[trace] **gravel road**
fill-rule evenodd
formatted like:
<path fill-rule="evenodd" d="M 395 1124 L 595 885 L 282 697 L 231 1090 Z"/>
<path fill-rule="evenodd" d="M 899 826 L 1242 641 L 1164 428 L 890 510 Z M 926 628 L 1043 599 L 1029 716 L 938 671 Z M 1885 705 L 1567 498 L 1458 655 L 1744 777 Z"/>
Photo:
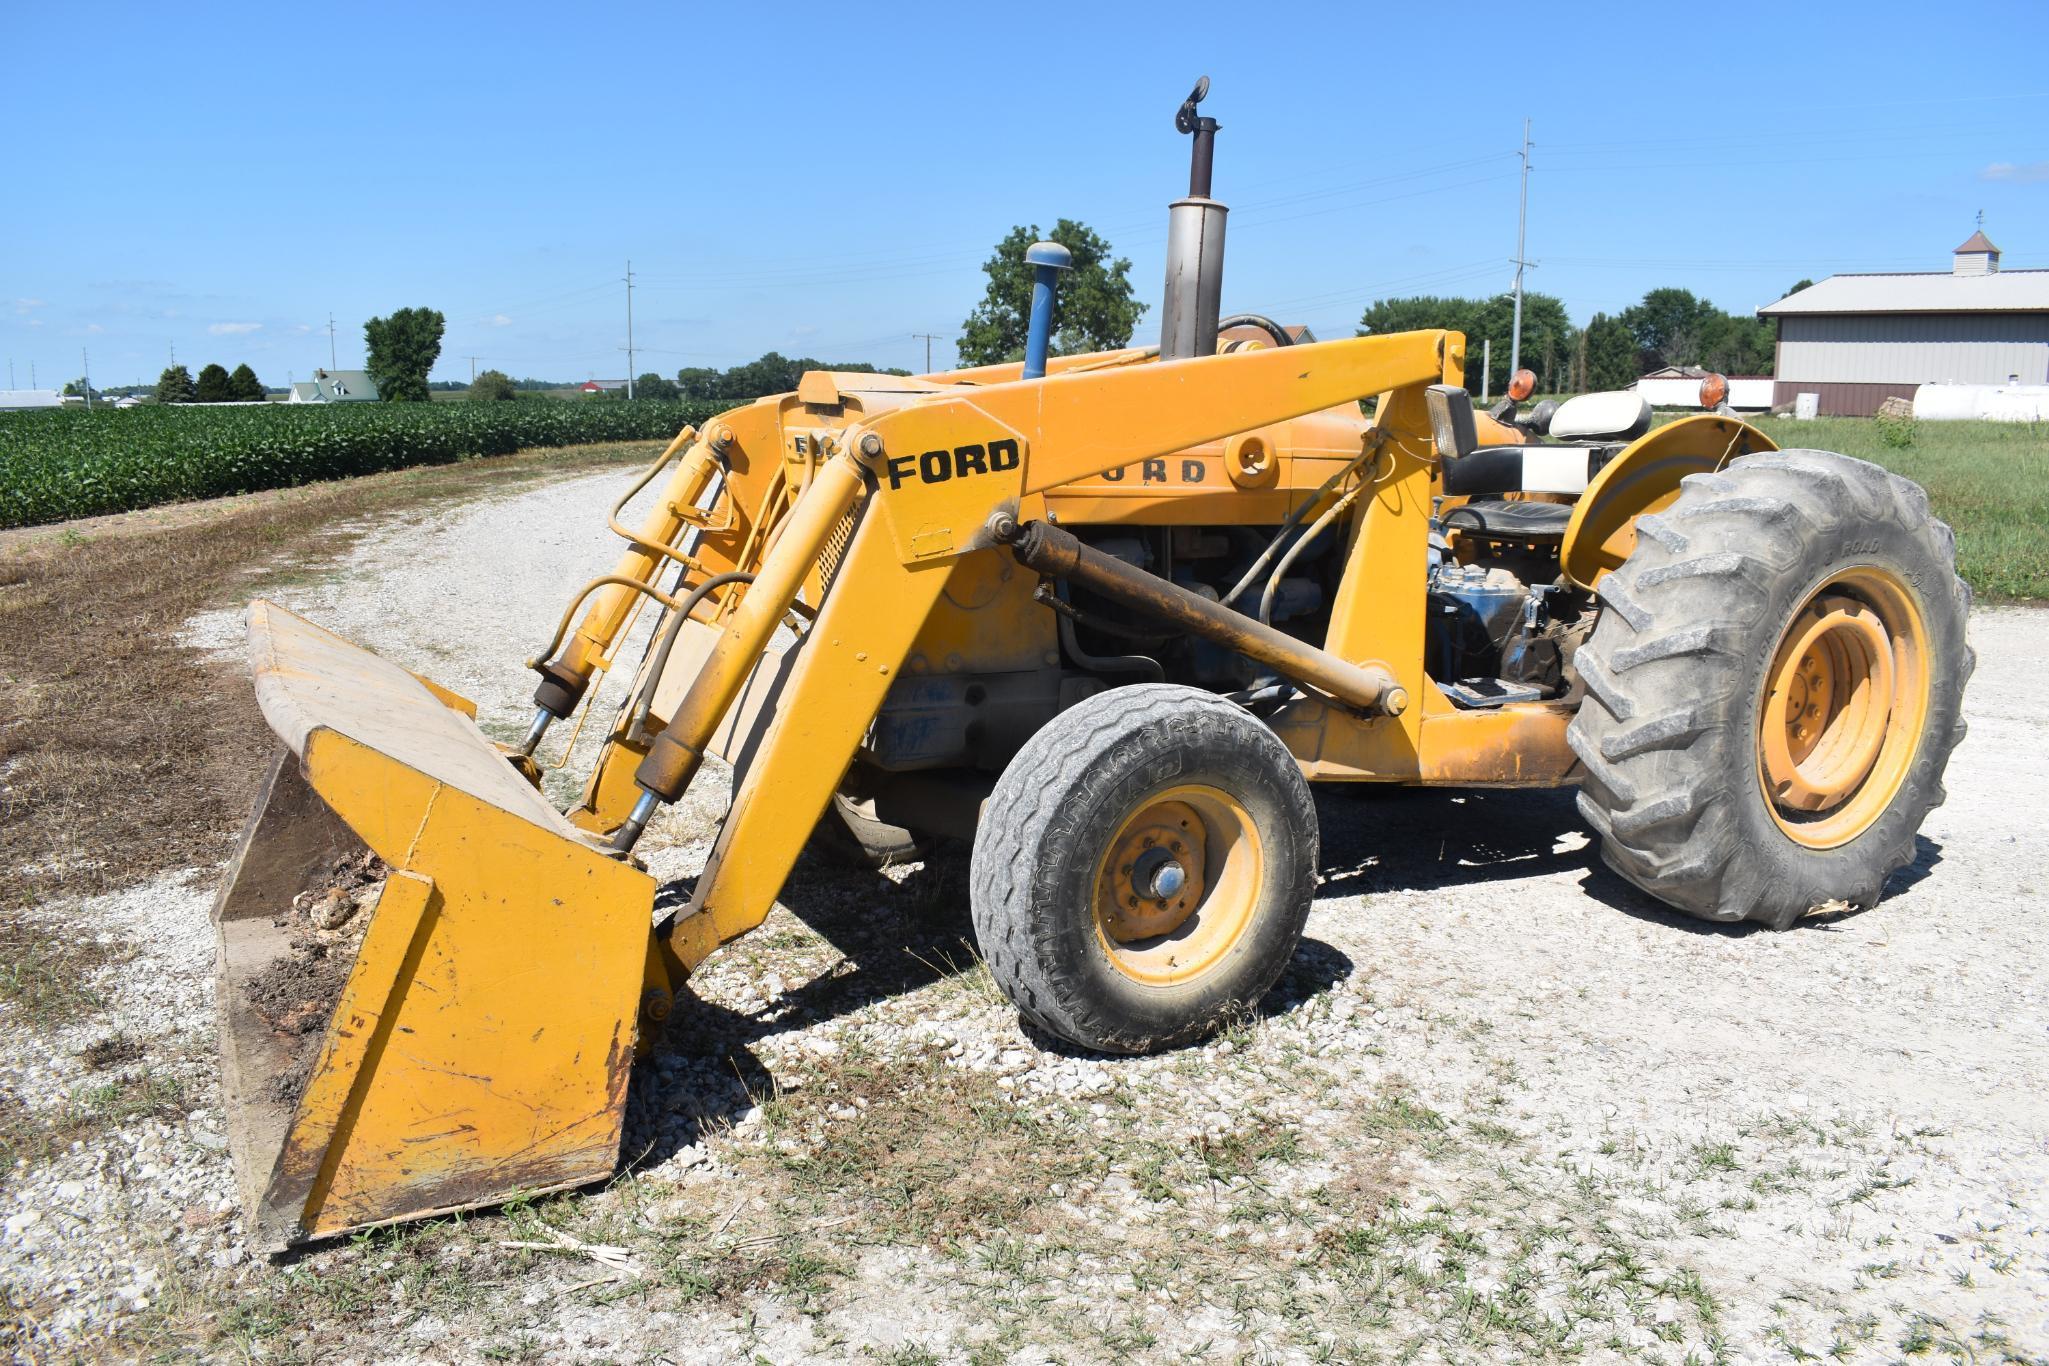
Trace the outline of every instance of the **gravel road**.
<path fill-rule="evenodd" d="M 0 1187 L 0 1271 L 23 1355 L 185 1349 L 338 1360 L 550 1358 L 963 1360 L 1506 1358 L 1575 1352 L 1643 1361 L 2049 1357 L 2049 859 L 2039 792 L 2049 746 L 2049 703 L 2028 680 L 2049 649 L 2049 612 L 1989 608 L 1974 615 L 1970 727 L 1914 862 L 1879 908 L 1778 933 L 1705 926 L 1666 912 L 1602 870 L 1567 793 L 1319 792 L 1325 878 L 1297 964 L 1260 1017 L 1203 1049 L 1135 1061 L 1075 1055 L 1028 1037 L 968 959 L 916 966 L 965 929 L 958 857 L 876 878 L 802 866 L 785 910 L 709 963 L 663 1049 L 636 1080 L 632 1179 L 548 1206 L 550 1227 L 581 1226 L 625 1247 L 640 1277 L 617 1289 L 587 1261 L 493 1251 L 531 1211 L 473 1218 L 452 1232 L 321 1250 L 283 1269 L 252 1261 L 241 1246 L 213 1078 L 209 867 L 47 914 L 55 932 L 97 935 L 133 948 L 105 1017 L 50 1032 L 0 1027 L 0 1089 L 30 1111 L 87 1107 L 112 1078 L 164 1088 L 143 1118 L 115 1111 Z M 544 640 L 571 587 L 610 561 L 602 517 L 623 476 L 611 472 L 379 527 L 332 565 L 268 567 L 251 587 L 476 699 L 487 730 L 512 734 L 524 723 L 531 680 L 517 665 Z M 658 872 L 693 871 L 717 782 L 656 832 Z M 239 664 L 239 612 L 229 608 L 188 622 L 185 640 Z M 142 1054 L 96 1068 L 80 1055 L 117 1034 Z M 912 1162 L 919 1177 L 882 1196 L 874 1173 Z M 920 1133 L 973 1137 L 920 1157 Z M 990 1200 L 1007 1222 L 947 1217 Z"/>

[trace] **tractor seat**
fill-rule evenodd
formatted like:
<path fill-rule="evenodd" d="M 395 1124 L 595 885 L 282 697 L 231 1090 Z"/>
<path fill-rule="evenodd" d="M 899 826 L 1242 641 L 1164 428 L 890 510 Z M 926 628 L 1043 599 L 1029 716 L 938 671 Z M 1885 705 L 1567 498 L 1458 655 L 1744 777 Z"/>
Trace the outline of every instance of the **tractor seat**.
<path fill-rule="evenodd" d="M 1556 541 L 1562 539 L 1574 510 L 1573 505 L 1534 501 L 1487 499 L 1468 502 L 1445 515 L 1444 523 L 1448 527 L 1496 539 L 1533 541 Z"/>

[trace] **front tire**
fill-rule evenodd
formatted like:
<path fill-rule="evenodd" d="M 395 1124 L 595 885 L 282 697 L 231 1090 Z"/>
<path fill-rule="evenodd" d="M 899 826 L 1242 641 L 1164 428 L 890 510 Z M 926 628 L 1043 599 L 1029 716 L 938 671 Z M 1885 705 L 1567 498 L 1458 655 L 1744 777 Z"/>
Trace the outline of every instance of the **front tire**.
<path fill-rule="evenodd" d="M 971 860 L 971 905 L 979 946 L 993 976 L 1025 1018 L 1051 1033 L 1086 1047 L 1129 1054 L 1170 1047 L 1204 1036 L 1266 994 L 1295 952 L 1313 895 L 1319 834 L 1308 786 L 1288 751 L 1265 725 L 1232 703 L 1197 689 L 1162 684 L 1124 687 L 1090 698 L 1045 725 L 1010 762 L 986 805 Z"/>
<path fill-rule="evenodd" d="M 1964 638 L 1970 591 L 1954 573 L 1954 535 L 1930 513 L 1921 487 L 1870 463 L 1823 451 L 1791 450 L 1739 459 L 1721 473 L 1689 476 L 1669 510 L 1639 517 L 1637 548 L 1597 587 L 1604 610 L 1576 662 L 1588 692 L 1567 736 L 1585 771 L 1578 802 L 1610 868 L 1662 901 L 1701 918 L 1789 927 L 1810 910 L 1830 903 L 1875 906 L 1890 874 L 1911 860 L 1918 827 L 1943 797 L 1942 774 L 1964 730 L 1960 700 L 1975 659 Z"/>

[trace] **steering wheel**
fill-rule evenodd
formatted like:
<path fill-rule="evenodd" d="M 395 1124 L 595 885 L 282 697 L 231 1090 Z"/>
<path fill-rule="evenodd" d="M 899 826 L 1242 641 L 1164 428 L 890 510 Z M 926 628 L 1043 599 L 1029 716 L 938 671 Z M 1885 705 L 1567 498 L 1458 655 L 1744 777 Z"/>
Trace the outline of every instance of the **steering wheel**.
<path fill-rule="evenodd" d="M 1295 339 L 1284 327 L 1267 316 L 1253 313 L 1242 313 L 1219 319 L 1218 328 L 1219 333 L 1232 327 L 1247 325 L 1258 327 L 1266 332 L 1278 346 L 1286 347 L 1295 344 Z"/>

